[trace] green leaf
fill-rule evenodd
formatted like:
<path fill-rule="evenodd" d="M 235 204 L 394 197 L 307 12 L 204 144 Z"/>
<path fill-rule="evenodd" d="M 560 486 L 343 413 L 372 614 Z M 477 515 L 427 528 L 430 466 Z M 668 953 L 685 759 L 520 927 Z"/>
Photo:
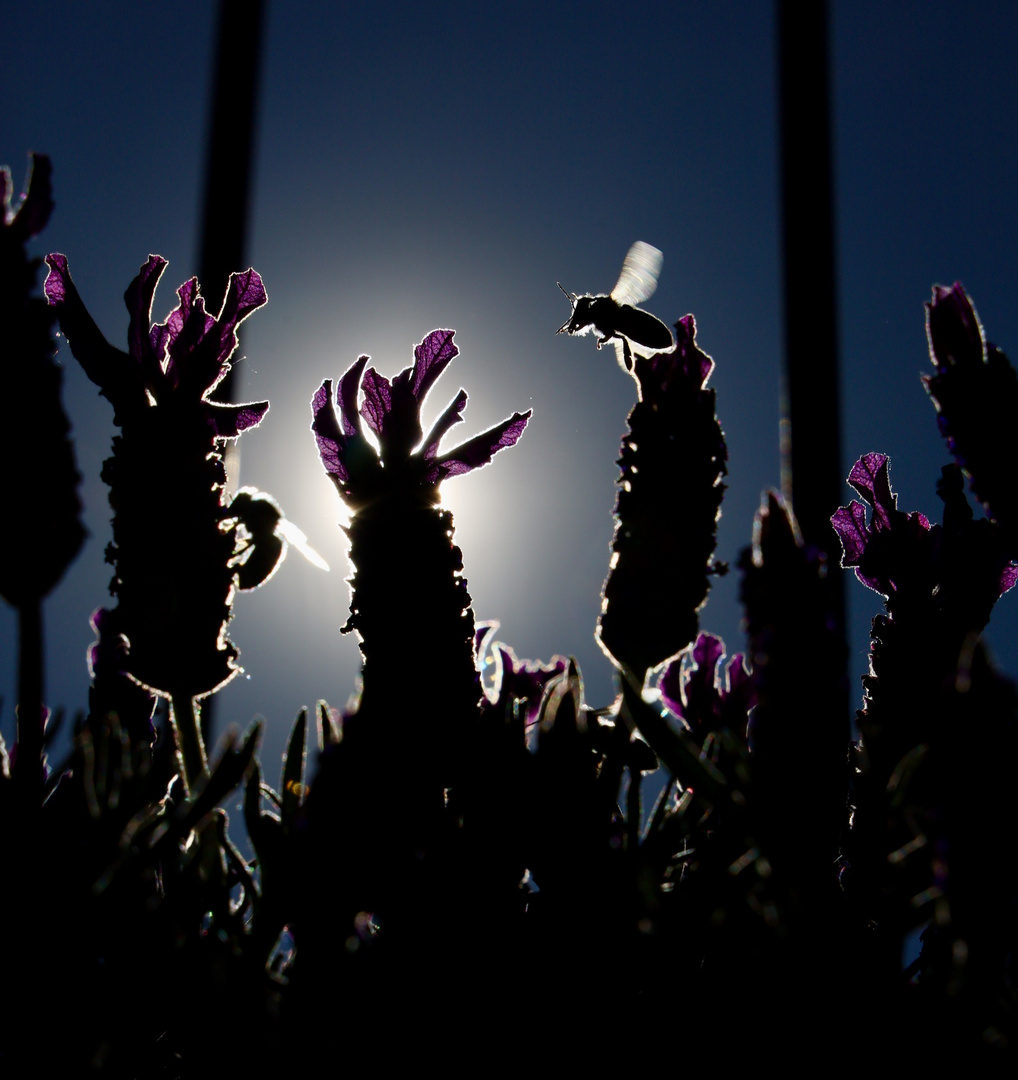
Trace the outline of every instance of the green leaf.
<path fill-rule="evenodd" d="M 305 747 L 308 710 L 303 708 L 294 723 L 283 762 L 282 785 L 281 793 L 282 801 L 282 820 L 287 825 L 296 815 L 304 798 Z"/>

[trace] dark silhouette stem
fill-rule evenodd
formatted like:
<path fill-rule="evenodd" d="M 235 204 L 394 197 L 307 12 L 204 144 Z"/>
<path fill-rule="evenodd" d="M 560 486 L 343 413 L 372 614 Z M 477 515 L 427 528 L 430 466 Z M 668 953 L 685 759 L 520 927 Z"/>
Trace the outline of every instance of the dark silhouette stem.
<path fill-rule="evenodd" d="M 194 697 L 186 693 L 176 693 L 171 695 L 171 718 L 177 741 L 177 747 L 186 784 L 189 794 L 193 794 L 194 789 L 208 779 L 208 767 L 204 743 L 200 728 L 200 706 Z"/>
<path fill-rule="evenodd" d="M 42 778 L 42 764 L 46 713 L 43 701 L 44 662 L 43 657 L 43 630 L 41 600 L 33 597 L 19 608 L 19 684 L 17 718 L 17 750 L 16 773 L 18 785 L 24 796 L 22 808 L 38 807 Z"/>

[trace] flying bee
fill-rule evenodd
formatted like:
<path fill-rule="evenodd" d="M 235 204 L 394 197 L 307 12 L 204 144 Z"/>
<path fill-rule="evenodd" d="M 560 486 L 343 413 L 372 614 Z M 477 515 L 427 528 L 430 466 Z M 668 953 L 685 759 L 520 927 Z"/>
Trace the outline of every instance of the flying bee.
<path fill-rule="evenodd" d="M 636 241 L 627 253 L 618 281 L 610 294 L 587 295 L 581 296 L 569 292 L 557 283 L 572 305 L 571 318 L 556 331 L 581 336 L 592 330 L 596 336 L 598 350 L 607 340 L 614 343 L 620 364 L 628 373 L 632 371 L 632 344 L 654 352 L 670 349 L 674 344 L 670 329 L 655 316 L 635 306 L 647 299 L 655 292 L 663 258 L 660 250 L 642 241 Z"/>

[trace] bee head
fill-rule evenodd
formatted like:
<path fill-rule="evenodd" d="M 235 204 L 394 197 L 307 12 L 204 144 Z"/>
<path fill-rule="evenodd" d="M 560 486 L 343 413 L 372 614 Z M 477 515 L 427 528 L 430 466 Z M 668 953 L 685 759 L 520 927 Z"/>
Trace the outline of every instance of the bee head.
<path fill-rule="evenodd" d="M 578 296 L 574 294 L 568 294 L 572 307 L 571 318 L 556 332 L 582 336 L 594 328 L 600 337 L 607 333 L 596 328 L 598 305 L 607 298 L 592 296 Z"/>
<path fill-rule="evenodd" d="M 570 317 L 556 332 L 573 334 L 582 331 L 589 321 L 585 316 L 591 298 L 567 291 L 561 284 L 557 282 L 559 288 L 571 303 L 572 309 Z"/>

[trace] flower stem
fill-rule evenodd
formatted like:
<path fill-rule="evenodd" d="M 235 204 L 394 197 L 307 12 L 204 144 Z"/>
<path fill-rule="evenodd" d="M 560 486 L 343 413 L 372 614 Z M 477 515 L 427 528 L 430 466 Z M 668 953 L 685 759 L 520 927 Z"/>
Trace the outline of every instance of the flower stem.
<path fill-rule="evenodd" d="M 170 704 L 170 718 L 176 737 L 177 749 L 188 793 L 191 794 L 198 783 L 208 779 L 208 766 L 204 744 L 200 730 L 200 707 L 194 696 L 186 693 L 171 693 Z"/>
<path fill-rule="evenodd" d="M 16 768 L 20 789 L 25 793 L 25 810 L 32 806 L 38 807 L 42 778 L 43 737 L 46 715 L 43 704 L 43 634 L 41 600 L 34 596 L 19 607 L 19 685 L 17 717 L 18 721 L 18 752 Z"/>

